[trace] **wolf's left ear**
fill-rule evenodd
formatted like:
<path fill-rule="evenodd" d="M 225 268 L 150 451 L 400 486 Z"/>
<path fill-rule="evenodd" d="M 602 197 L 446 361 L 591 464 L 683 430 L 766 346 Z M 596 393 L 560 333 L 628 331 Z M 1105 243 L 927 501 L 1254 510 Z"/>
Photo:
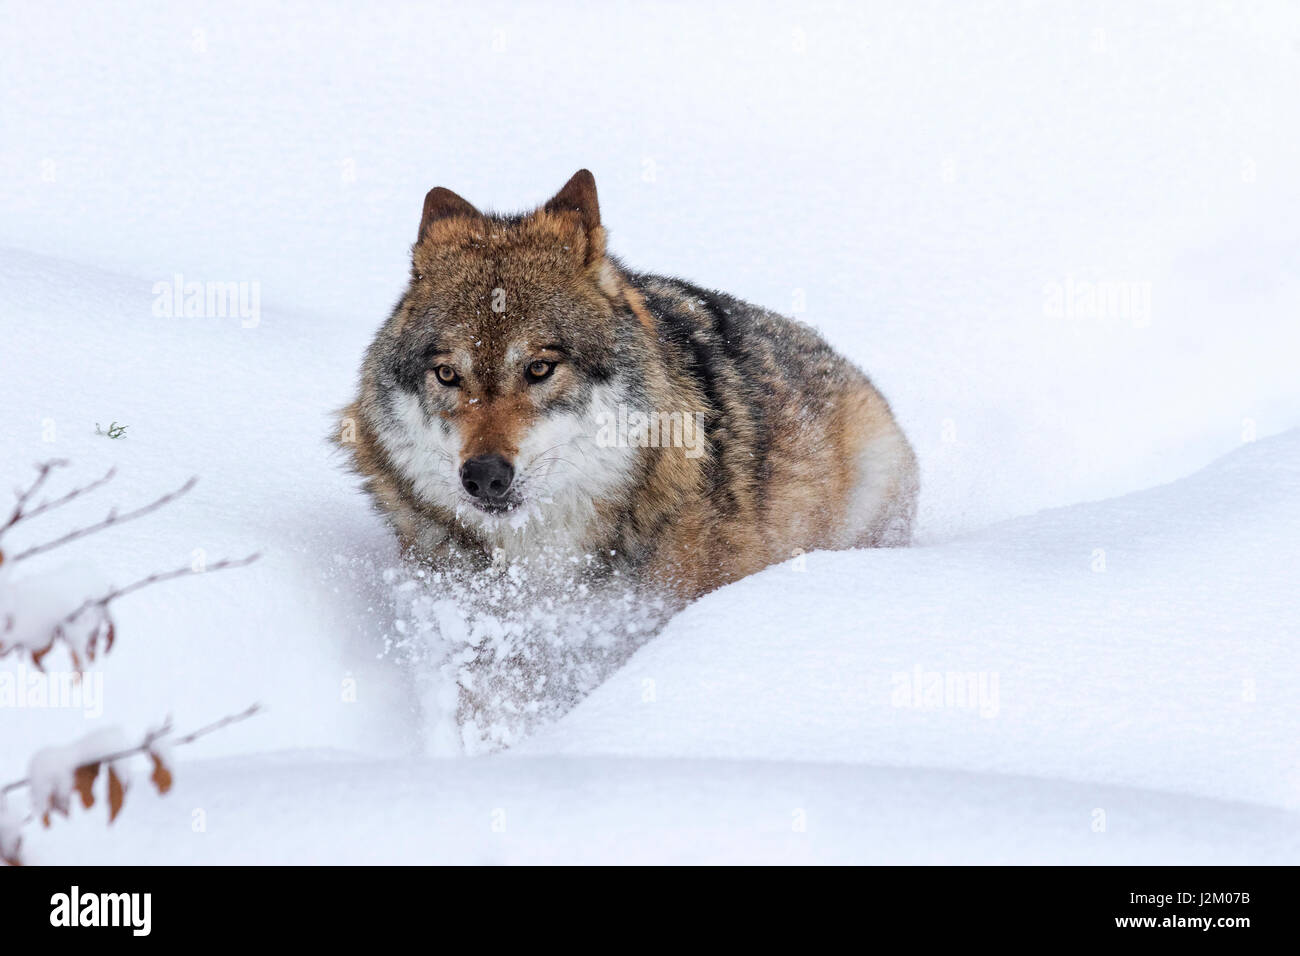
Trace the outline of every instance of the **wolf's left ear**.
<path fill-rule="evenodd" d="M 602 257 L 604 253 L 604 233 L 601 225 L 595 180 L 591 172 L 586 169 L 579 169 L 556 195 L 545 204 L 543 209 L 550 213 L 571 212 L 578 213 L 588 241 L 586 261 L 590 263 Z"/>

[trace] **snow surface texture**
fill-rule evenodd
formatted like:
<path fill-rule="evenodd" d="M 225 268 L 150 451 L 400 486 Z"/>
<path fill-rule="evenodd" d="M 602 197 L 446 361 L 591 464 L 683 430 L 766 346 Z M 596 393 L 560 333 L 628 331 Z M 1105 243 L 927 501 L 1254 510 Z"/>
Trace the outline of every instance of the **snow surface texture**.
<path fill-rule="evenodd" d="M 163 799 L 138 786 L 110 830 L 98 809 L 25 834 L 32 862 L 440 862 L 646 861 L 931 862 L 1292 862 L 1300 858 L 1300 659 L 1295 579 L 1300 537 L 1300 240 L 1299 10 L 1289 4 L 933 4 L 718 8 L 490 3 L 424 10 L 353 4 L 201 4 L 127 11 L 47 4 L 11 15 L 0 41 L 0 488 L 26 484 L 36 460 L 70 458 L 54 493 L 118 467 L 110 486 L 15 533 L 5 546 L 32 544 L 201 478 L 196 490 L 164 511 L 11 572 L 42 575 L 70 561 L 117 585 L 178 565 L 263 552 L 255 566 L 147 588 L 114 606 L 118 643 L 95 667 L 102 707 L 0 706 L 0 782 L 24 776 L 32 754 L 117 725 L 131 741 L 170 713 L 182 731 L 261 700 L 267 712 L 176 753 L 176 789 Z M 350 398 L 362 351 L 400 289 L 424 191 L 443 184 L 484 206 L 512 209 L 544 200 L 581 166 L 595 171 L 612 249 L 633 267 L 678 274 L 806 319 L 873 375 L 917 448 L 923 475 L 919 544 L 910 550 L 811 554 L 704 597 L 662 627 L 653 608 L 621 616 L 617 596 L 501 606 L 473 580 L 421 588 L 327 443 L 332 411 Z M 467 735 L 447 694 L 473 647 L 504 657 L 523 645 L 546 660 L 547 685 L 531 696 L 499 668 Z M 183 281 L 246 283 L 248 316 L 159 316 L 155 284 Z M 1088 282 L 1124 292 L 1101 307 L 1073 294 Z M 502 743 L 514 746 L 491 756 L 446 756 Z M 95 433 L 114 420 L 130 427 L 119 441 Z"/>
<path fill-rule="evenodd" d="M 384 579 L 394 584 L 399 603 L 391 646 L 397 658 L 419 676 L 430 753 L 443 755 L 488 752 L 516 743 L 532 729 L 563 714 L 622 665 L 637 648 L 651 638 L 670 614 L 671 606 L 664 596 L 624 587 L 617 580 L 604 584 L 586 581 L 563 566 L 560 573 L 519 563 L 482 573 L 429 570 L 389 571 Z"/>

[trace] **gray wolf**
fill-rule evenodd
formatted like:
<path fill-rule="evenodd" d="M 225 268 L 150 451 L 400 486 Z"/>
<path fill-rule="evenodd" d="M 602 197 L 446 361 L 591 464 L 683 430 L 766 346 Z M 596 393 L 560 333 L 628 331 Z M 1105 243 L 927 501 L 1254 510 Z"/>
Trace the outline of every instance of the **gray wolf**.
<path fill-rule="evenodd" d="M 631 271 L 607 252 L 593 175 L 582 169 L 549 201 L 526 215 L 490 215 L 441 186 L 427 194 L 413 252 L 410 282 L 364 358 L 358 397 L 343 412 L 337 440 L 410 554 L 428 561 L 484 566 L 501 559 L 581 567 L 586 574 L 614 574 L 690 599 L 807 550 L 905 545 L 910 538 L 919 484 L 915 455 L 883 396 L 862 373 L 807 326 L 736 298 L 673 278 Z"/>

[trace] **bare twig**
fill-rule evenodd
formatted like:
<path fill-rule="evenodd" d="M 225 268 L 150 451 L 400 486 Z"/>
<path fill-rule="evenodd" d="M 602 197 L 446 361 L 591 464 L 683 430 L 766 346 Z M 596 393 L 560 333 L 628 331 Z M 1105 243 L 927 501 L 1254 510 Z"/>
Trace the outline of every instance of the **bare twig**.
<path fill-rule="evenodd" d="M 92 608 L 98 607 L 103 608 L 112 602 L 128 594 L 154 584 L 194 574 L 202 574 L 247 566 L 260 558 L 260 552 L 238 559 L 224 559 L 206 566 L 203 571 L 196 571 L 188 565 L 165 572 L 155 573 L 125 586 L 113 588 L 99 597 L 89 598 L 59 621 L 51 635 L 51 642 L 47 649 L 56 641 L 63 626 L 72 623 L 80 616 Z M 14 621 L 11 614 L 5 620 L 0 635 L 13 629 Z M 0 647 L 0 657 L 17 650 L 21 644 L 6 648 Z"/>
<path fill-rule="evenodd" d="M 173 740 L 166 740 L 172 730 L 170 716 L 161 727 L 146 734 L 141 743 L 133 747 L 85 761 L 73 770 L 105 763 L 110 763 L 132 756 L 149 753 L 157 742 L 165 741 L 171 746 L 184 746 L 225 727 L 250 718 L 262 711 L 260 703 L 254 703 L 243 711 L 220 719 Z M 8 794 L 31 784 L 30 777 L 8 783 L 0 790 L 0 794 Z"/>
<path fill-rule="evenodd" d="M 151 513 L 190 491 L 196 485 L 197 477 L 192 477 L 175 491 L 168 493 L 141 507 L 125 513 L 119 514 L 116 508 L 111 510 L 105 519 L 97 523 L 77 529 L 55 540 L 34 546 L 16 555 L 11 559 L 15 562 L 49 551 L 75 540 L 97 532 L 109 527 L 127 522 Z M 40 480 L 44 481 L 44 472 Z M 105 479 L 97 483 L 102 484 Z"/>
<path fill-rule="evenodd" d="M 186 576 L 247 566 L 260 558 L 259 552 L 240 559 L 224 559 L 206 566 L 203 571 L 196 571 L 190 566 L 177 568 L 170 571 L 156 573 L 125 586 L 112 589 L 100 597 L 87 599 L 83 604 L 64 618 L 62 623 L 70 623 L 86 611 L 94 607 L 103 607 L 123 596 L 153 584 Z"/>
<path fill-rule="evenodd" d="M 68 466 L 69 461 L 61 459 L 53 459 L 36 465 L 38 473 L 32 484 L 25 489 L 18 489 L 15 493 L 16 500 L 14 510 L 4 525 L 0 527 L 0 535 L 28 515 L 25 511 L 26 505 L 43 485 L 55 468 Z"/>
<path fill-rule="evenodd" d="M 24 510 L 20 505 L 5 527 L 0 529 L 2 531 L 22 520 L 28 520 L 46 512 L 53 510 L 69 502 L 102 486 L 114 478 L 116 472 L 116 468 L 110 468 L 101 478 L 82 486 L 73 489 L 59 498 L 45 501 L 30 510 Z"/>
<path fill-rule="evenodd" d="M 104 651 L 111 649 L 114 638 L 114 624 L 109 607 L 116 600 L 150 585 L 201 572 L 190 565 L 155 573 L 123 586 L 112 586 L 106 593 L 86 599 L 49 628 L 47 644 L 36 649 L 23 644 L 0 648 L 0 658 L 20 648 L 28 654 L 39 671 L 42 659 L 61 640 L 68 649 L 75 669 L 82 670 L 80 655 L 94 661 L 99 640 L 105 640 Z M 160 793 L 166 793 L 172 785 L 171 773 L 161 749 L 186 745 L 227 726 L 258 714 L 261 705 L 254 704 L 240 713 L 227 716 L 179 737 L 172 737 L 173 727 L 170 716 L 161 727 L 147 732 L 139 745 L 84 761 L 68 769 L 86 807 L 94 801 L 89 791 L 102 763 L 110 766 L 110 823 L 121 806 L 122 792 L 111 767 L 114 762 L 136 755 L 148 754 L 154 761 L 153 781 Z M 0 523 L 0 536 L 18 523 L 59 508 L 113 480 L 114 468 L 98 479 L 61 495 L 32 504 L 54 470 L 69 464 L 62 460 L 51 460 L 36 466 L 37 474 L 28 486 L 15 491 L 15 506 L 7 519 Z M 36 556 L 113 526 L 145 516 L 192 490 L 198 478 L 191 478 L 179 488 L 140 507 L 121 513 L 113 507 L 102 521 L 70 531 L 59 538 L 27 548 L 13 557 L 14 562 Z M 52 810 L 67 814 L 67 800 L 56 794 L 48 807 L 32 807 L 20 827 L 42 814 L 48 827 Z M 202 571 L 217 571 L 246 566 L 259 558 L 257 553 L 241 559 L 224 559 L 206 566 Z M 79 617 L 93 611 L 98 611 L 85 638 L 69 630 Z M 34 784 L 30 776 L 0 787 L 0 807 L 9 793 Z M 19 864 L 17 844 L 9 845 L 7 834 L 4 863 Z M 0 620 L 0 637 L 10 633 L 16 626 L 13 613 Z M 6 557 L 0 550 L 0 563 Z"/>
<path fill-rule="evenodd" d="M 170 742 L 172 746 L 183 746 L 234 723 L 240 722 L 253 716 L 260 712 L 262 708 L 260 703 L 254 703 L 244 711 L 233 715 L 229 715 L 174 740 Z"/>

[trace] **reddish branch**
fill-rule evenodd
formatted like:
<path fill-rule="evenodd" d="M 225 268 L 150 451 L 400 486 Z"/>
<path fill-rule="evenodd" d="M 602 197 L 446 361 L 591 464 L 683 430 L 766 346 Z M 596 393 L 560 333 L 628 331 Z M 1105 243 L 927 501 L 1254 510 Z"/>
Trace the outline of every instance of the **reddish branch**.
<path fill-rule="evenodd" d="M 55 627 L 56 631 L 63 626 L 72 623 L 81 615 L 93 608 L 106 608 L 108 604 L 130 593 L 151 585 L 185 576 L 224 570 L 246 566 L 261 558 L 258 552 L 240 559 L 224 559 L 206 566 L 203 571 L 196 571 L 188 565 L 165 572 L 155 573 L 125 586 L 113 588 L 102 596 L 87 599 L 73 611 L 63 617 Z M 14 623 L 11 617 L 6 619 L 3 629 L 0 633 L 6 633 L 12 629 Z M 0 658 L 19 648 L 19 644 L 8 648 L 0 648 Z"/>
<path fill-rule="evenodd" d="M 112 589 L 101 597 L 88 599 L 79 607 L 64 618 L 62 623 L 70 623 L 88 610 L 95 607 L 105 607 L 111 602 L 125 595 L 150 585 L 188 575 L 205 573 L 247 566 L 259 558 L 261 554 L 255 553 L 240 559 L 225 559 L 206 566 L 203 571 L 195 571 L 192 567 L 186 566 L 169 571 L 156 573 L 125 586 Z"/>
<path fill-rule="evenodd" d="M 35 555 L 49 551 L 80 538 L 151 513 L 190 491 L 197 482 L 197 477 L 191 477 L 183 486 L 135 510 L 120 514 L 115 507 L 101 522 L 76 529 L 61 537 L 27 549 L 15 555 L 12 560 L 16 562 Z M 111 470 L 103 479 L 79 489 L 57 501 L 44 504 L 37 510 L 20 516 L 17 521 L 70 500 L 80 494 L 102 484 L 111 478 L 113 474 Z"/>
<path fill-rule="evenodd" d="M 115 476 L 116 469 L 112 468 L 102 477 L 86 485 L 75 488 L 59 498 L 45 501 L 29 510 L 25 505 L 43 484 L 55 467 L 67 466 L 68 462 L 61 460 L 54 460 L 38 465 L 38 477 L 28 489 L 18 493 L 15 509 L 6 523 L 0 527 L 0 535 L 20 521 L 30 519 L 60 506 L 105 484 Z"/>
<path fill-rule="evenodd" d="M 4 525 L 0 527 L 0 534 L 30 515 L 26 510 L 27 503 L 43 485 L 55 468 L 67 466 L 69 462 L 59 459 L 45 462 L 37 465 L 38 475 L 27 489 L 18 489 L 15 494 L 16 499 L 14 511 Z M 41 510 L 46 510 L 44 504 Z"/>
<path fill-rule="evenodd" d="M 167 718 L 162 726 L 146 734 L 141 743 L 133 747 L 85 761 L 73 769 L 89 768 L 99 764 L 110 763 L 133 756 L 150 753 L 161 740 L 171 747 L 184 746 L 227 726 L 251 718 L 261 711 L 261 705 L 256 703 L 236 714 L 229 715 L 178 738 L 167 739 L 172 730 L 171 717 Z M 0 795 L 6 795 L 31 784 L 31 778 L 24 778 L 5 785 L 0 791 Z"/>
<path fill-rule="evenodd" d="M 19 523 L 57 508 L 104 485 L 114 477 L 115 472 L 112 468 L 102 477 L 88 484 L 80 486 L 57 498 L 46 500 L 36 505 L 31 504 L 54 470 L 68 464 L 62 460 L 52 460 L 37 465 L 37 475 L 28 487 L 17 492 L 14 510 L 0 529 L 0 535 Z M 42 658 L 64 634 L 64 628 L 92 609 L 106 609 L 111 602 L 130 593 L 150 585 L 195 573 L 191 567 L 184 567 L 154 574 L 122 587 L 114 588 L 104 595 L 85 599 L 82 604 L 61 619 L 51 630 L 49 642 L 42 648 L 27 648 L 38 668 Z M 101 522 L 76 529 L 54 540 L 28 548 L 11 559 L 16 562 L 156 511 L 192 489 L 198 479 L 191 478 L 178 489 L 132 511 L 119 513 L 114 507 Z M 256 560 L 259 556 L 255 554 L 238 560 L 222 560 L 206 567 L 205 571 L 216 571 L 244 566 Z M 16 625 L 13 616 L 7 616 L 0 624 L 0 634 L 10 633 Z M 0 658 L 16 650 L 17 646 L 0 647 Z M 109 620 L 107 634 L 111 645 L 112 629 Z M 5 559 L 0 551 L 0 563 Z"/>
<path fill-rule="evenodd" d="M 161 727 L 147 733 L 140 745 L 82 762 L 71 771 L 87 808 L 91 805 L 90 789 L 100 765 L 148 753 L 155 762 L 154 782 L 162 794 L 171 787 L 171 775 L 156 747 L 164 741 L 168 747 L 186 745 L 227 726 L 254 716 L 261 708 L 256 703 L 240 713 L 229 716 L 174 739 L 170 716 Z M 114 625 L 107 609 L 113 601 L 147 586 L 198 572 L 189 566 L 153 574 L 122 587 L 114 587 L 101 596 L 88 598 L 52 626 L 47 644 L 40 649 L 19 645 L 0 648 L 0 658 L 20 647 L 30 654 L 35 667 L 41 669 L 41 660 L 61 638 L 71 651 L 74 665 L 80 670 L 77 650 L 64 629 L 85 613 L 96 609 L 101 612 L 94 632 L 83 648 L 90 660 L 95 657 L 95 645 L 102 635 L 106 638 L 105 651 L 112 647 Z M 0 538 L 15 525 L 58 508 L 110 482 L 116 473 L 114 469 L 89 484 L 77 487 L 59 497 L 33 504 L 36 495 L 45 485 L 53 471 L 69 463 L 55 459 L 37 465 L 37 475 L 27 488 L 16 490 L 14 509 L 0 527 Z M 13 556 L 16 562 L 49 551 L 76 540 L 151 513 L 190 491 L 198 480 L 192 477 L 183 486 L 137 509 L 121 513 L 114 507 L 102 521 L 74 530 L 54 540 L 35 545 Z M 222 560 L 206 567 L 204 571 L 216 571 L 246 566 L 259 558 L 255 553 L 240 560 Z M 0 787 L 0 805 L 5 795 L 32 784 L 30 777 Z M 110 822 L 121 805 L 121 791 L 111 796 L 114 778 L 110 769 Z M 0 623 L 0 636 L 10 632 L 15 624 L 11 615 Z M 16 852 L 2 861 L 17 864 Z M 23 823 L 31 822 L 38 808 L 34 808 Z M 48 808 L 39 808 L 48 825 Z M 0 564 L 6 557 L 0 550 Z"/>

